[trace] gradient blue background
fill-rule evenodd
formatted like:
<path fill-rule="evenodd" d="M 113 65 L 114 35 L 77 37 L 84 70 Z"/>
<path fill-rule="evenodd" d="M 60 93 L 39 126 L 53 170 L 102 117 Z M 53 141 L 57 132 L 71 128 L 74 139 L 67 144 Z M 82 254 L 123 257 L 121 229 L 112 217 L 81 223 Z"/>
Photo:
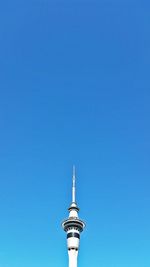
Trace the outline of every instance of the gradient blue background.
<path fill-rule="evenodd" d="M 87 221 L 87 227 L 82 235 L 79 259 L 79 267 L 85 267 L 97 266 L 104 267 L 150 267 L 150 261 L 150 78 L 150 5 L 148 1 L 118 0 L 69 1 L 27 0 L 8 0 L 0 2 L 0 267 L 66 267 L 68 263 L 65 235 L 60 226 L 62 220 L 68 216 L 67 210 L 71 199 L 71 187 L 72 165 L 76 164 L 77 174 L 77 197 L 79 206 L 81 210 L 80 216 Z"/>

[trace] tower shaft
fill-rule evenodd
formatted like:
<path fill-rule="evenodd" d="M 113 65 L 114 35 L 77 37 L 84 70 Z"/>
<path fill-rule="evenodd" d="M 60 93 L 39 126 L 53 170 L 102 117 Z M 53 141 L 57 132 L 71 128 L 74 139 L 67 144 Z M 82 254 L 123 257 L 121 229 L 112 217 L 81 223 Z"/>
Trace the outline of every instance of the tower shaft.
<path fill-rule="evenodd" d="M 71 249 L 73 250 L 68 250 L 69 262 L 69 267 L 77 267 L 77 263 L 78 251 L 74 249 L 75 250 Z"/>

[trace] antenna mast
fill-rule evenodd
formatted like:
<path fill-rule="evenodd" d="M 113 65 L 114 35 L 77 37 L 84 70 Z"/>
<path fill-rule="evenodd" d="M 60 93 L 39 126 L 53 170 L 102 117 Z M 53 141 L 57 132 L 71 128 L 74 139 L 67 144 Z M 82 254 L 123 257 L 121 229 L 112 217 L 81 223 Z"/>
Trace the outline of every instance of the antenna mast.
<path fill-rule="evenodd" d="M 75 167 L 73 164 L 73 171 L 72 184 L 72 202 L 75 203 L 75 178 L 76 180 L 75 173 Z"/>

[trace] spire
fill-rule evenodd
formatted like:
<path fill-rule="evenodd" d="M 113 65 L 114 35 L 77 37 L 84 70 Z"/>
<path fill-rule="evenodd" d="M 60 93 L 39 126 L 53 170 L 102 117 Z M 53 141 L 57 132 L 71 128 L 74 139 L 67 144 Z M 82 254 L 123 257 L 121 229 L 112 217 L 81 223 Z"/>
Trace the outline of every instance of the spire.
<path fill-rule="evenodd" d="M 77 202 L 75 200 L 75 178 L 76 180 L 75 173 L 75 167 L 73 164 L 73 170 L 72 183 L 72 203 L 73 203 Z"/>

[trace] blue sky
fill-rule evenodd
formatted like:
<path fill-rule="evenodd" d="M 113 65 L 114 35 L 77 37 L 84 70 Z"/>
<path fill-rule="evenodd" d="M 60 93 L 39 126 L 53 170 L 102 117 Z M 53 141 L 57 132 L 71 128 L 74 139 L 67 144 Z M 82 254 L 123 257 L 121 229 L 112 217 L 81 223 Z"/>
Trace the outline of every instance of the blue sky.
<path fill-rule="evenodd" d="M 150 261 L 150 195 L 149 191 L 150 181 L 150 81 L 149 73 L 150 65 L 150 4 L 146 1 L 122 1 L 113 0 L 74 1 L 9 0 L 0 2 L 0 215 L 0 267 L 66 267 L 68 263 L 65 234 L 60 225 L 62 220 L 68 216 L 67 209 L 71 200 L 71 185 L 72 165 L 76 164 L 77 174 L 77 196 L 78 204 L 81 209 L 80 215 L 87 223 L 86 229 L 82 235 L 79 257 L 79 266 L 124 267 L 150 267 Z"/>

